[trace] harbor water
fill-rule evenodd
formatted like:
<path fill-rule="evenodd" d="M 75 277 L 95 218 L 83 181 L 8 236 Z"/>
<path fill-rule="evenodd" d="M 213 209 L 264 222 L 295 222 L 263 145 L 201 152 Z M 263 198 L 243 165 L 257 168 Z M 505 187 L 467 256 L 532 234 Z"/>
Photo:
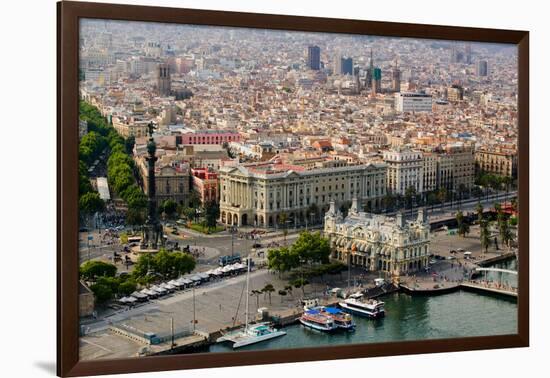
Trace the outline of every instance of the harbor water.
<path fill-rule="evenodd" d="M 517 333 L 517 302 L 492 296 L 462 291 L 457 291 L 452 293 L 438 296 L 412 296 L 402 293 L 396 293 L 380 298 L 385 302 L 386 318 L 374 320 L 353 316 L 357 325 L 355 332 L 343 332 L 328 334 L 308 329 L 298 324 L 285 327 L 286 336 L 241 348 L 237 351 L 251 350 L 280 349 L 356 343 L 373 343 L 394 341 L 431 339 L 512 334 Z M 209 347 L 209 352 L 227 352 L 233 350 L 230 344 L 214 344 Z"/>

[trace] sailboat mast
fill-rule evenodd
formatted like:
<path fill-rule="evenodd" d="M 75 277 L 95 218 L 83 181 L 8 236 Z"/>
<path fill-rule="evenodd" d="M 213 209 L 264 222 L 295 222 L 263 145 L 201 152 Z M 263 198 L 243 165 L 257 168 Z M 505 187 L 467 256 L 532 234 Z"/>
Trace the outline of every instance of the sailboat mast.
<path fill-rule="evenodd" d="M 245 322 L 245 331 L 247 330 L 248 326 L 249 306 L 249 295 L 250 297 L 249 290 L 249 285 L 250 265 L 250 257 L 247 257 L 247 271 L 246 290 L 246 303 Z"/>

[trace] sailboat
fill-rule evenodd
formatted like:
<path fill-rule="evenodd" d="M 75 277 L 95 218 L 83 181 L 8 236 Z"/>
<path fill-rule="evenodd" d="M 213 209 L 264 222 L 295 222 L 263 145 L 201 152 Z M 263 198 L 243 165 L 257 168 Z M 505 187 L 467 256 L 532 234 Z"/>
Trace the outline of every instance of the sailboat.
<path fill-rule="evenodd" d="M 249 257 L 247 261 L 246 296 L 246 303 L 245 324 L 243 328 L 227 333 L 216 340 L 216 342 L 233 342 L 233 349 L 253 344 L 286 335 L 285 331 L 275 329 L 269 322 L 264 322 L 252 324 L 249 324 L 249 281 L 251 262 Z"/>

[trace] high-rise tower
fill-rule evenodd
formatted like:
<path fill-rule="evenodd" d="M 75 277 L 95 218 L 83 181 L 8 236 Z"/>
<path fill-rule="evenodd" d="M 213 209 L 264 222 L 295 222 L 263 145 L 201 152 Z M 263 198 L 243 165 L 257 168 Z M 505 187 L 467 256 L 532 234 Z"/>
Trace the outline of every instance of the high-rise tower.
<path fill-rule="evenodd" d="M 349 57 L 342 57 L 341 60 L 341 73 L 344 75 L 353 75 L 353 58 Z"/>
<path fill-rule="evenodd" d="M 381 68 L 377 67 L 373 69 L 372 80 L 371 89 L 371 93 L 374 95 L 381 92 Z"/>
<path fill-rule="evenodd" d="M 366 80 L 366 84 L 367 88 L 372 88 L 372 79 L 374 67 L 373 56 L 372 48 L 370 51 L 370 60 L 369 67 L 367 70 Z"/>
<path fill-rule="evenodd" d="M 157 72 L 157 80 L 158 94 L 163 97 L 169 96 L 171 92 L 171 84 L 170 65 L 162 63 L 158 65 Z"/>
<path fill-rule="evenodd" d="M 392 90 L 395 92 L 400 92 L 401 80 L 401 72 L 398 67 L 397 59 L 396 57 L 394 68 L 393 66 L 392 73 Z"/>
<path fill-rule="evenodd" d="M 465 56 L 466 64 L 468 64 L 468 65 L 472 63 L 472 58 L 471 45 L 470 43 L 466 43 L 465 48 Z"/>
<path fill-rule="evenodd" d="M 488 76 L 488 64 L 487 60 L 479 60 L 477 63 L 476 71 L 478 76 Z"/>
<path fill-rule="evenodd" d="M 320 68 L 320 47 L 318 46 L 309 46 L 308 49 L 307 64 L 310 69 L 315 70 L 319 70 Z"/>

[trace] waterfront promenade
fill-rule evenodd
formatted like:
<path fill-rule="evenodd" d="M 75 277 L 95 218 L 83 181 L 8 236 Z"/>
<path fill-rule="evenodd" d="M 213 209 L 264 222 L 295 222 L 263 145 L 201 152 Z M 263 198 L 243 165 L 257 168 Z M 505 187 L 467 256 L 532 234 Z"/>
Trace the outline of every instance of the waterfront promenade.
<path fill-rule="evenodd" d="M 85 335 L 81 338 L 80 351 L 82 359 L 128 357 L 140 354 L 145 347 L 148 353 L 163 353 L 170 350 L 170 342 L 150 347 L 143 342 L 113 332 L 113 327 L 130 328 L 141 334 L 151 333 L 164 337 L 170 334 L 172 323 L 176 334 L 186 332 L 194 336 L 187 339 L 180 338 L 176 343 L 180 346 L 187 343 L 201 343 L 206 338 L 192 334 L 196 331 L 206 334 L 217 334 L 222 330 L 244 323 L 246 297 L 244 290 L 246 274 L 201 285 L 194 290 L 188 289 L 131 308 L 119 307 L 101 310 L 98 319 L 88 319 L 82 322 Z M 496 294 L 503 289 L 486 284 L 470 282 L 476 267 L 495 262 L 510 255 L 507 250 L 497 249 L 492 244 L 487 252 L 482 250 L 479 241 L 479 228 L 472 225 L 470 234 L 464 238 L 444 231 L 433 232 L 431 238 L 430 253 L 435 255 L 429 270 L 406 276 L 399 277 L 402 289 L 412 294 L 423 292 L 428 295 L 440 294 L 460 289 L 461 285 L 468 283 L 469 287 L 463 289 L 488 291 Z M 269 313 L 284 324 L 294 321 L 302 310 L 300 299 L 305 296 L 319 298 L 325 306 L 337 303 L 338 299 L 327 294 L 327 289 L 336 287 L 347 289 L 347 272 L 313 279 L 304 290 L 295 288 L 285 296 L 278 295 L 279 291 L 288 287 L 288 275 L 283 276 L 260 268 L 250 274 L 250 290 L 260 291 L 270 283 L 276 290 L 270 294 L 258 293 L 248 297 L 250 318 L 256 318 L 258 308 L 265 307 Z M 198 271 L 210 269 L 216 264 L 217 255 L 230 253 L 230 235 L 224 232 L 224 237 L 201 237 L 197 235 L 186 235 L 187 242 L 194 248 L 205 248 L 205 256 L 199 259 Z M 358 267 L 352 267 L 349 292 L 363 290 L 373 286 L 373 279 L 381 276 L 375 272 L 368 272 Z M 284 236 L 277 232 L 262 235 L 260 241 L 264 245 L 273 241 L 284 245 Z M 236 237 L 235 242 L 237 252 L 250 250 L 254 240 Z M 297 234 L 290 232 L 286 243 L 291 244 Z M 197 320 L 193 328 L 193 316 Z M 465 255 L 466 250 L 472 254 Z"/>

